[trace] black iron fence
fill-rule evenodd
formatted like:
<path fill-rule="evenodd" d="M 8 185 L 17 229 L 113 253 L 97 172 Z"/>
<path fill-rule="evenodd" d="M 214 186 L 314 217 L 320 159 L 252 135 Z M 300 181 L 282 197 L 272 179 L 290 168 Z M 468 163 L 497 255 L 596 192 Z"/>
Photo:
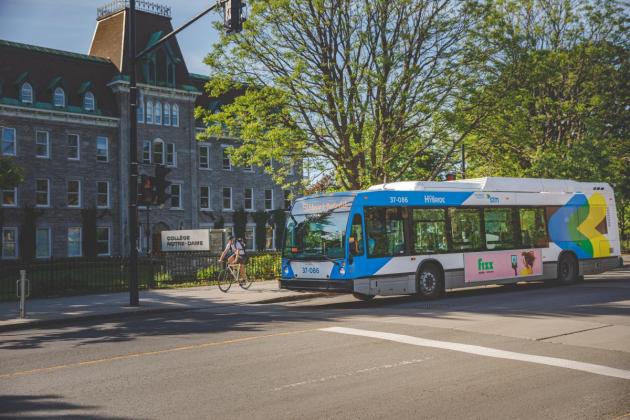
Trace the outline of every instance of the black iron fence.
<path fill-rule="evenodd" d="M 128 259 L 124 257 L 104 257 L 93 259 L 58 259 L 36 260 L 28 263 L 12 260 L 0 260 L 0 301 L 16 300 L 16 282 L 19 277 L 19 270 L 25 269 L 30 283 L 30 298 L 38 298 L 71 295 L 110 292 L 122 292 L 128 290 Z M 218 261 L 218 256 L 205 253 L 170 253 L 162 256 L 139 258 L 139 284 L 141 289 L 210 285 L 215 283 L 219 272 L 223 267 Z M 247 274 L 256 280 L 273 279 L 279 277 L 281 261 L 280 254 L 276 252 L 249 253 L 247 268 Z"/>

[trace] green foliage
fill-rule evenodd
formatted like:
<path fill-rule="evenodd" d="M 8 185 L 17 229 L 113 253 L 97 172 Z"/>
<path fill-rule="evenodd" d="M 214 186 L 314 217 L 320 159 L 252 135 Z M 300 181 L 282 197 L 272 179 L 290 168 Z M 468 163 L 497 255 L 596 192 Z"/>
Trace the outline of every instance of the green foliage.
<path fill-rule="evenodd" d="M 475 176 L 501 176 L 567 178 L 576 180 L 609 182 L 616 189 L 619 208 L 626 208 L 630 195 L 630 143 L 629 139 L 630 111 L 628 107 L 630 71 L 630 46 L 625 28 L 627 18 L 617 1 L 590 2 L 583 0 L 552 2 L 541 0 L 479 2 L 476 12 L 481 17 L 469 44 L 469 55 L 481 58 L 476 69 L 486 83 L 479 85 L 465 104 L 467 120 L 479 118 L 480 122 L 465 139 L 467 147 L 468 174 Z"/>
<path fill-rule="evenodd" d="M 213 281 L 217 280 L 218 274 L 222 269 L 216 265 L 212 265 L 207 267 L 197 270 L 196 279 L 202 281 Z"/>
<path fill-rule="evenodd" d="M 276 231 L 276 248 L 280 249 L 281 245 L 280 245 L 283 238 L 286 224 L 287 213 L 283 210 L 275 210 L 270 213 L 270 219 L 269 217 L 270 222 L 274 227 Z"/>
<path fill-rule="evenodd" d="M 375 183 L 410 178 L 433 179 L 444 169 L 464 136 L 452 126 L 465 127 L 468 121 L 452 112 L 452 105 L 469 90 L 468 64 L 463 61 L 464 43 L 470 20 L 465 10 L 468 2 L 438 2 L 430 0 L 379 0 L 360 2 L 349 0 L 304 0 L 282 1 L 254 0 L 249 3 L 252 10 L 242 33 L 222 37 L 205 59 L 213 76 L 207 86 L 210 96 L 219 96 L 232 91 L 244 91 L 234 101 L 217 112 L 198 109 L 196 115 L 210 126 L 202 138 L 222 135 L 226 133 L 242 138 L 242 146 L 229 151 L 236 161 L 259 165 L 272 158 L 280 165 L 271 172 L 277 181 L 286 180 L 286 162 L 301 163 L 306 156 L 333 172 L 334 185 L 342 189 L 359 189 Z"/>
<path fill-rule="evenodd" d="M 264 211 L 260 210 L 253 213 L 252 218 L 256 224 L 255 229 L 255 237 L 256 249 L 261 250 L 265 249 L 266 241 L 266 227 L 269 220 L 269 214 Z"/>
<path fill-rule="evenodd" d="M 7 157 L 0 157 L 0 189 L 6 189 L 15 187 L 23 181 L 24 176 L 22 168 L 15 163 L 14 159 Z"/>
<path fill-rule="evenodd" d="M 266 253 L 264 254 L 258 254 L 250 256 L 247 265 L 247 274 L 253 278 L 258 279 L 273 279 L 279 277 L 281 268 L 281 259 L 279 254 L 275 253 Z"/>

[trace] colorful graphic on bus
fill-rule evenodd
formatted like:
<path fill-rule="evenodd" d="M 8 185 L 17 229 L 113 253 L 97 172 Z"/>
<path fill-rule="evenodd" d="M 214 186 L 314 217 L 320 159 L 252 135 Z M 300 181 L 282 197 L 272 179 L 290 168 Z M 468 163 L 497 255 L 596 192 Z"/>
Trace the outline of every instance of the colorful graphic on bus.
<path fill-rule="evenodd" d="M 524 250 L 512 250 L 489 252 L 468 253 L 464 255 L 465 261 L 465 282 L 467 283 L 494 280 L 498 279 L 519 278 L 542 274 L 542 254 L 540 249 L 528 249 Z"/>

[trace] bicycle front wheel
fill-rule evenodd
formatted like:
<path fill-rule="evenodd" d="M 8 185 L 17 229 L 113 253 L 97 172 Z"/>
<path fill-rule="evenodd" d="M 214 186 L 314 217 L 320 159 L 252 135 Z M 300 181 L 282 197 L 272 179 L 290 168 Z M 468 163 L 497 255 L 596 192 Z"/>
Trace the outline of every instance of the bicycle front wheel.
<path fill-rule="evenodd" d="M 232 274 L 229 269 L 224 269 L 219 273 L 218 278 L 218 285 L 219 289 L 223 292 L 227 292 L 230 288 L 234 279 Z"/>

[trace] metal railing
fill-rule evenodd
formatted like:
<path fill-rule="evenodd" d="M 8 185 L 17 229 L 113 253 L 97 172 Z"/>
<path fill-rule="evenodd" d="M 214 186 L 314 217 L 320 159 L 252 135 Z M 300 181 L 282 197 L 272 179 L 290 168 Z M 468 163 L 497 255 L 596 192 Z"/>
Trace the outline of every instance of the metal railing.
<path fill-rule="evenodd" d="M 30 298 L 38 298 L 97 293 L 124 292 L 129 289 L 128 270 L 128 257 L 100 257 L 95 259 L 75 258 L 36 260 L 28 262 L 13 260 L 0 260 L 0 301 L 16 300 L 16 281 L 20 276 L 20 270 L 25 270 L 30 283 Z M 200 252 L 170 253 L 155 257 L 139 257 L 139 285 L 140 289 L 209 285 L 214 284 L 222 267 L 218 260 L 218 256 Z M 247 273 L 255 280 L 273 279 L 280 277 L 281 253 L 275 252 L 248 253 Z"/>
<path fill-rule="evenodd" d="M 169 18 L 171 17 L 171 7 L 143 0 L 136 0 L 136 10 L 150 13 Z M 129 0 L 115 0 L 101 7 L 97 8 L 97 18 L 99 19 L 129 7 Z"/>

